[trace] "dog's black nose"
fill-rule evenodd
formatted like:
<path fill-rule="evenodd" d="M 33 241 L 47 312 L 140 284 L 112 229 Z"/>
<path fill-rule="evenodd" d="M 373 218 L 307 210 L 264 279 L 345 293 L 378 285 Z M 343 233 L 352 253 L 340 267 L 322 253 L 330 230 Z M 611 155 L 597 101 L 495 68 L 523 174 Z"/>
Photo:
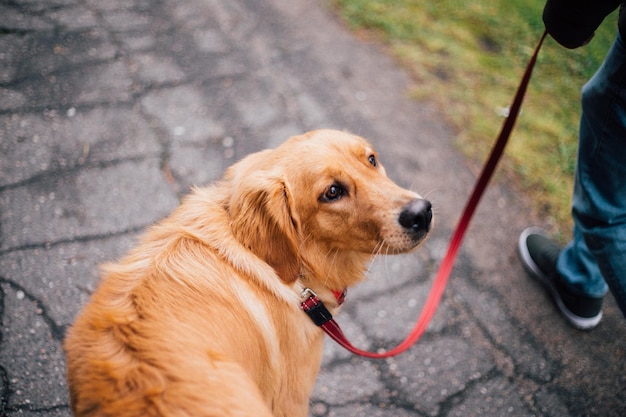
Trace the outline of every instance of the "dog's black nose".
<path fill-rule="evenodd" d="M 432 212 L 432 206 L 430 202 L 424 199 L 419 198 L 413 200 L 403 207 L 398 220 L 401 226 L 414 232 L 420 234 L 429 232 L 433 215 Z"/>

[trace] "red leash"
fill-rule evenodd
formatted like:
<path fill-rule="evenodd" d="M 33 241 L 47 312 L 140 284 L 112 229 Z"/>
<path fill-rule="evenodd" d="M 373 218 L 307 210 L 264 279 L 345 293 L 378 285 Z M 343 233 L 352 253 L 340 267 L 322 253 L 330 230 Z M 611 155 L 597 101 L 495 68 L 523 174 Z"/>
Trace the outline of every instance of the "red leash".
<path fill-rule="evenodd" d="M 318 325 L 334 340 L 343 347 L 355 354 L 370 358 L 385 358 L 397 355 L 405 351 L 415 343 L 423 334 L 436 311 L 444 291 L 464 235 L 477 206 L 492 176 L 503 153 L 517 118 L 541 46 L 547 34 L 545 30 L 527 66 L 515 96 L 508 115 L 504 122 L 496 142 L 480 175 L 469 199 L 465 207 L 458 225 L 453 235 L 447 251 L 434 281 L 433 286 L 415 326 L 405 340 L 392 350 L 382 353 L 375 353 L 362 350 L 355 347 L 348 341 L 343 332 L 330 313 L 323 304 L 311 290 L 307 289 L 303 290 L 303 300 L 301 307 L 312 319 Z"/>

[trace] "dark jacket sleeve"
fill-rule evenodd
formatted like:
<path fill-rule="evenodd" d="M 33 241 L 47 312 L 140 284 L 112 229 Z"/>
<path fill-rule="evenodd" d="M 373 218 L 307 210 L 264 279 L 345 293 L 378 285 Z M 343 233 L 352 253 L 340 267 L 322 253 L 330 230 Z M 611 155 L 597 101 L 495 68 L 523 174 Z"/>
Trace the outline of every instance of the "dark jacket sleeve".
<path fill-rule="evenodd" d="M 613 11 L 621 4 L 622 0 L 547 0 L 543 14 L 544 23 L 549 34 L 561 45 L 571 49 L 581 46 L 592 37 L 595 31 L 607 15 Z M 622 23 L 620 18 L 620 28 Z"/>

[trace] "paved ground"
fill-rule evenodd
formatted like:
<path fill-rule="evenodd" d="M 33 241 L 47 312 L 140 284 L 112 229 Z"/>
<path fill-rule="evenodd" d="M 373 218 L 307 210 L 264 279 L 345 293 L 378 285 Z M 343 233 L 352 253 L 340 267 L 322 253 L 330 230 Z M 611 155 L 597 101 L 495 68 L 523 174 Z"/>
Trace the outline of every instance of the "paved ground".
<path fill-rule="evenodd" d="M 475 176 L 476 168 L 468 166 L 452 147 L 454 133 L 430 104 L 406 99 L 411 80 L 381 49 L 353 37 L 321 3 L 302 0 L 185 0 L 4 0 L 0 5 L 0 416 L 69 416 L 61 343 L 66 329 L 97 284 L 96 265 L 122 255 L 146 226 L 168 214 L 192 184 L 203 184 L 218 178 L 226 166 L 250 152 L 274 146 L 291 135 L 318 127 L 344 128 L 369 138 L 376 144 L 392 178 L 427 195 L 435 204 L 437 227 L 430 241 L 415 255 L 379 260 L 369 281 L 350 293 L 345 310 L 337 317 L 357 345 L 373 349 L 392 346 L 404 337 L 418 313 Z M 526 203 L 509 184 L 494 184 L 483 201 L 466 239 L 443 302 L 424 338 L 405 355 L 382 361 L 357 359 L 328 342 L 321 374 L 311 402 L 311 416 L 626 416 L 626 325 L 609 297 L 603 322 L 592 333 L 573 330 L 560 319 L 546 295 L 523 273 L 515 254 L 516 235 L 530 222 Z"/>

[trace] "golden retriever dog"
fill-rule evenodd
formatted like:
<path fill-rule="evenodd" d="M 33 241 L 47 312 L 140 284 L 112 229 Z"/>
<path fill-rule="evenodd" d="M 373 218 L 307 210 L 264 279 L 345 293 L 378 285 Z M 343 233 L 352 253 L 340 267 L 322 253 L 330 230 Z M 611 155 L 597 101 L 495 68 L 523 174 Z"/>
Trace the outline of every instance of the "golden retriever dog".
<path fill-rule="evenodd" d="M 307 417 L 309 397 L 320 366 L 324 334 L 300 308 L 302 290 L 313 290 L 333 314 L 339 307 L 333 291 L 341 291 L 361 281 L 373 255 L 405 253 L 417 247 L 429 232 L 432 216 L 431 203 L 391 182 L 371 145 L 360 137 L 334 130 L 320 130 L 293 137 L 277 148 L 252 154 L 230 167 L 220 181 L 209 187 L 195 189 L 170 216 L 151 228 L 135 249 L 118 263 L 104 266 L 102 282 L 67 334 L 65 345 L 72 410 L 76 416 L 262 416 Z"/>

